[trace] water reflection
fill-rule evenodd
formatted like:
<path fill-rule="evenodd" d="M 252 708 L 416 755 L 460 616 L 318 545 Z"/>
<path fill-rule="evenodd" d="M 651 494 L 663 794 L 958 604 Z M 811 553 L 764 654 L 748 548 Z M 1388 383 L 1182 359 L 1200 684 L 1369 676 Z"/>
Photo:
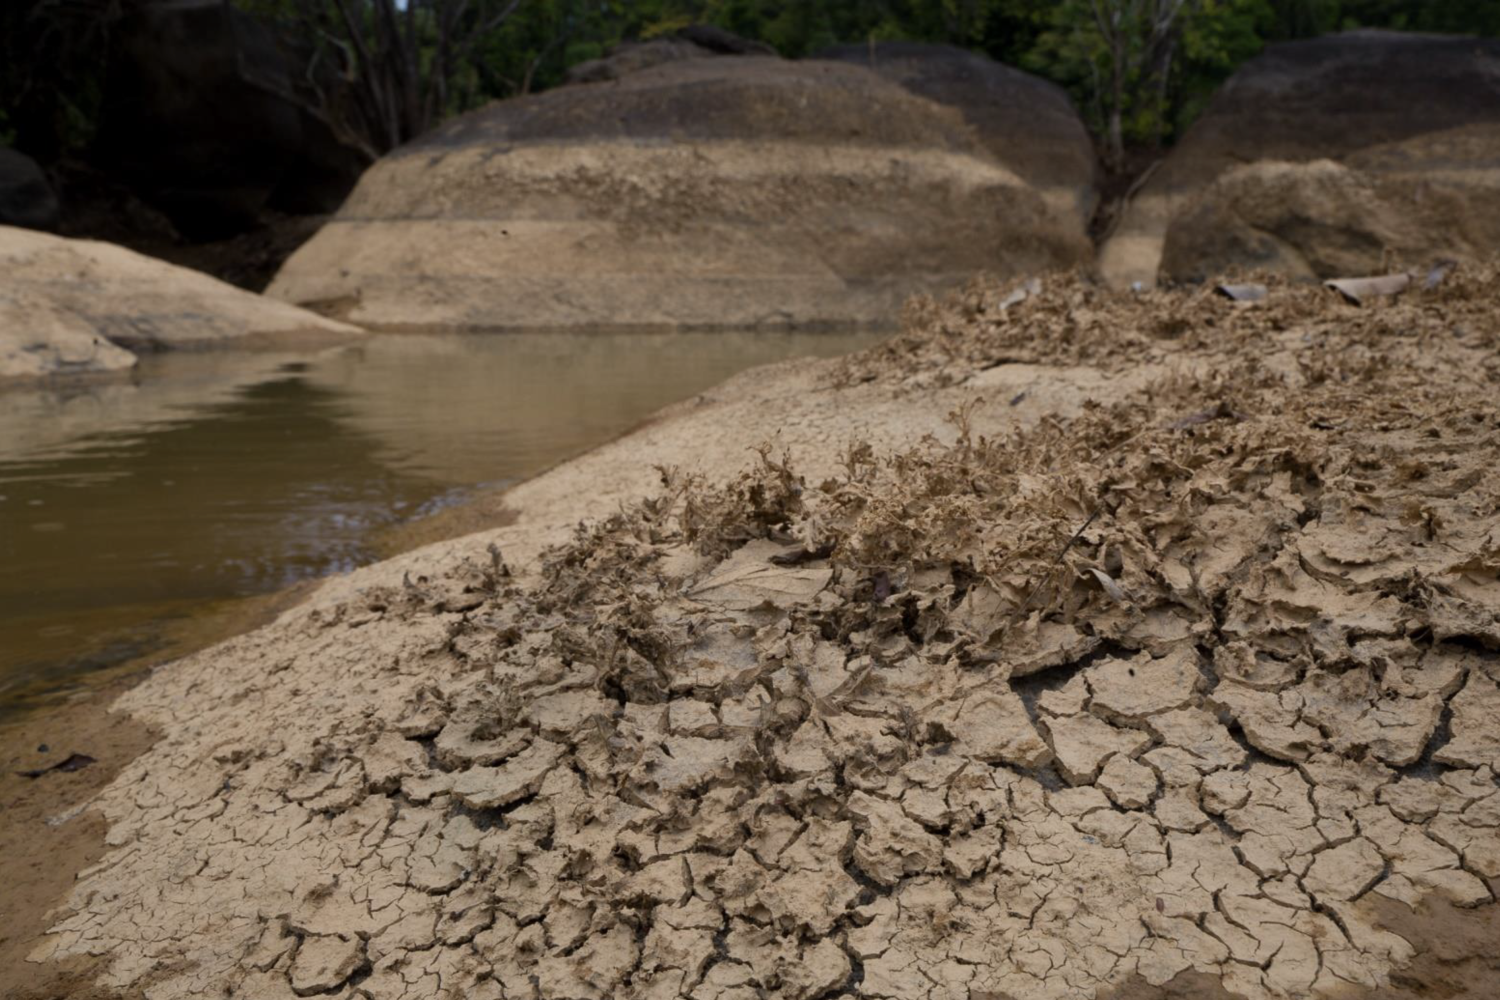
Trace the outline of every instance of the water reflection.
<path fill-rule="evenodd" d="M 333 355 L 308 369 L 309 380 L 337 392 L 348 404 L 348 423 L 382 442 L 381 458 L 394 467 L 453 485 L 528 475 L 622 432 L 659 407 L 699 392 L 747 367 L 791 357 L 845 353 L 876 340 L 871 334 L 701 333 L 658 332 L 625 334 L 575 333 L 501 334 L 486 336 L 381 336 Z"/>
<path fill-rule="evenodd" d="M 470 486 L 515 481 L 624 431 L 663 405 L 694 394 L 748 366 L 787 357 L 841 353 L 874 341 L 873 334 L 662 333 L 382 335 L 350 347 L 306 355 L 166 355 L 147 359 L 136 382 L 73 391 L 0 393 L 0 710 L 8 694 L 59 682 L 149 646 L 162 620 L 193 615 L 215 601 L 273 590 L 307 577 L 342 571 L 369 560 L 371 532 L 452 501 Z"/>

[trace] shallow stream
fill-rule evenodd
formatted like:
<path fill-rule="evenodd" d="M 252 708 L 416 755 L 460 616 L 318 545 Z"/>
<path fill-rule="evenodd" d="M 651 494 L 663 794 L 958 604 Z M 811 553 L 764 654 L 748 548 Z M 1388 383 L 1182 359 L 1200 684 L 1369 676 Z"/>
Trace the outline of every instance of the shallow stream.
<path fill-rule="evenodd" d="M 0 392 L 0 716 L 65 691 L 103 668 L 138 657 L 161 645 L 164 630 L 239 600 L 372 561 L 376 533 L 462 501 L 476 489 L 511 484 L 626 431 L 663 405 L 692 396 L 744 368 L 780 359 L 845 353 L 879 339 L 874 333 L 549 333 L 381 334 L 351 346 L 310 354 L 224 352 L 146 357 L 132 381 L 56 391 Z"/>

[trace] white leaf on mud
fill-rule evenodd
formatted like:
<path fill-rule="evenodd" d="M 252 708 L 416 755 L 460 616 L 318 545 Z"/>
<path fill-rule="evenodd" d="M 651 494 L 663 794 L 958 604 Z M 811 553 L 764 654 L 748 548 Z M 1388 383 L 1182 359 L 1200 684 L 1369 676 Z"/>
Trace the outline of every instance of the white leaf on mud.
<path fill-rule="evenodd" d="M 1404 273 L 1380 276 L 1338 279 L 1332 279 L 1324 282 L 1325 286 L 1336 290 L 1350 303 L 1360 305 L 1367 299 L 1398 294 L 1410 285 L 1411 275 Z"/>
<path fill-rule="evenodd" d="M 1268 290 L 1266 285 L 1259 283 L 1221 283 L 1214 288 L 1221 295 L 1233 301 L 1248 302 L 1260 301 L 1266 297 Z"/>
<path fill-rule="evenodd" d="M 709 600 L 729 610 L 750 611 L 769 604 L 779 608 L 786 608 L 810 601 L 827 586 L 832 574 L 826 563 L 796 567 L 777 566 L 770 561 L 771 557 L 783 553 L 785 548 L 767 540 L 755 540 L 746 544 L 723 561 L 712 574 L 689 593 L 697 600 Z"/>
<path fill-rule="evenodd" d="M 1127 595 L 1117 582 L 1106 573 L 1098 569 L 1090 568 L 1090 572 L 1115 602 L 1126 603 L 1128 599 Z"/>
<path fill-rule="evenodd" d="M 1039 293 L 1042 287 L 1040 279 L 1030 278 L 1012 290 L 998 302 L 998 309 L 1005 310 L 1024 301 L 1028 298 Z"/>

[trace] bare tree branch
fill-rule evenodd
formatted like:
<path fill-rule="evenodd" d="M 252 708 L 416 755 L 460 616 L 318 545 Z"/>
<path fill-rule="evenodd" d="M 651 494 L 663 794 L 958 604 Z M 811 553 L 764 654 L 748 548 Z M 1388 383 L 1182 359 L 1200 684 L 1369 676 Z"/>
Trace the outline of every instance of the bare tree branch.
<path fill-rule="evenodd" d="M 451 108 L 450 98 L 463 75 L 471 70 L 476 49 L 522 7 L 518 0 L 289 0 L 282 16 L 297 28 L 291 48 L 304 53 L 310 40 L 313 51 L 304 55 L 308 80 L 297 87 L 299 102 L 333 125 L 340 136 L 357 135 L 354 145 L 366 152 L 383 153 L 416 137 L 435 125 Z M 336 53 L 341 71 L 335 85 L 326 68 L 325 52 Z"/>

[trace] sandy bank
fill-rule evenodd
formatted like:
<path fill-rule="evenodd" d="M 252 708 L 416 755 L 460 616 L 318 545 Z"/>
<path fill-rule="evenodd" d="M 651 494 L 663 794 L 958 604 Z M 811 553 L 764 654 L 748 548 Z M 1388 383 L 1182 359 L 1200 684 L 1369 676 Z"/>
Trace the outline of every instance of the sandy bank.
<path fill-rule="evenodd" d="M 152 996 L 583 997 L 921 997 L 1390 996 L 1496 986 L 1483 946 L 1500 869 L 1500 608 L 1494 271 L 1465 269 L 1428 292 L 1360 309 L 1311 288 L 1278 287 L 1257 306 L 1168 292 L 1116 299 L 1061 281 L 1024 300 L 993 287 L 911 310 L 911 332 L 851 360 L 760 368 L 665 413 L 654 424 L 511 491 L 509 527 L 428 547 L 336 580 L 270 625 L 160 670 L 116 706 L 163 736 L 99 795 L 110 851 L 80 878 L 65 915 L 33 960 L 103 959 L 98 985 Z M 1436 963 L 1414 927 L 1453 927 Z"/>
<path fill-rule="evenodd" d="M 105 852 L 106 823 L 99 813 L 88 808 L 94 796 L 117 776 L 121 769 L 151 746 L 155 734 L 126 714 L 106 711 L 125 684 L 111 684 L 78 703 L 0 730 L 0 803 L 5 821 L 0 826 L 0 877 L 7 889 L 0 915 L 0 980 L 7 996 L 87 996 L 99 964 L 90 958 L 41 965 L 24 961 L 47 925 L 46 914 L 70 891 L 76 872 L 97 862 Z M 22 773 L 56 766 L 77 752 L 86 752 L 93 762 L 75 771 L 51 771 L 35 778 Z"/>

